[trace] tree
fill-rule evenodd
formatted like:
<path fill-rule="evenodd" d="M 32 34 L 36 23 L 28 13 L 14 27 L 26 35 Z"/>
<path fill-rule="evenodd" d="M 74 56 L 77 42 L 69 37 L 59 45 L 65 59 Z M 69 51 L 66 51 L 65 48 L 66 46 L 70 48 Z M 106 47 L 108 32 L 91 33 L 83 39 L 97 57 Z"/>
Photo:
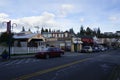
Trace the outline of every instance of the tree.
<path fill-rule="evenodd" d="M 45 32 L 48 32 L 48 29 L 45 29 Z"/>
<path fill-rule="evenodd" d="M 43 27 L 42 26 L 41 33 L 45 32 Z"/>
<path fill-rule="evenodd" d="M 92 31 L 88 26 L 86 29 L 86 35 L 92 35 Z"/>
<path fill-rule="evenodd" d="M 6 33 L 8 32 L 5 32 L 1 34 L 0 39 L 0 43 L 7 43 L 9 39 L 8 36 L 9 38 L 9 34 Z"/>
<path fill-rule="evenodd" d="M 94 36 L 97 36 L 97 30 L 98 29 L 94 28 L 93 33 Z"/>
<path fill-rule="evenodd" d="M 97 30 L 97 36 L 100 36 L 101 32 L 99 27 Z"/>
<path fill-rule="evenodd" d="M 8 44 L 9 40 L 11 40 L 12 42 L 10 43 L 13 43 L 13 38 L 12 39 L 13 34 L 9 34 L 6 32 L 5 32 L 1 34 L 0 39 L 0 43 L 3 43 Z"/>
<path fill-rule="evenodd" d="M 49 27 L 49 32 L 51 32 L 51 29 Z"/>
<path fill-rule="evenodd" d="M 85 35 L 85 31 L 82 25 L 81 26 L 80 31 L 80 35 Z"/>
<path fill-rule="evenodd" d="M 28 31 L 31 32 L 31 31 L 30 27 Z"/>
<path fill-rule="evenodd" d="M 22 32 L 26 31 L 25 30 L 24 25 L 22 28 Z"/>
<path fill-rule="evenodd" d="M 71 33 L 74 33 L 74 31 L 72 27 L 71 29 L 69 29 L 70 34 Z"/>

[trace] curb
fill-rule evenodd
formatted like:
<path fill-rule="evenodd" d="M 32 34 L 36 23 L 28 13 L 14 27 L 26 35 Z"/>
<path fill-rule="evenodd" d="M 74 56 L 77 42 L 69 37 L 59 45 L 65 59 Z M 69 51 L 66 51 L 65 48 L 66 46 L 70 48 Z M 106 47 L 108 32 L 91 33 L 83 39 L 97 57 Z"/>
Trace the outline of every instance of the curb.
<path fill-rule="evenodd" d="M 30 58 L 34 58 L 34 55 L 23 55 L 21 56 L 11 56 L 10 59 L 2 59 L 1 55 L 0 58 L 0 62 L 2 62 L 12 60 L 19 59 Z"/>

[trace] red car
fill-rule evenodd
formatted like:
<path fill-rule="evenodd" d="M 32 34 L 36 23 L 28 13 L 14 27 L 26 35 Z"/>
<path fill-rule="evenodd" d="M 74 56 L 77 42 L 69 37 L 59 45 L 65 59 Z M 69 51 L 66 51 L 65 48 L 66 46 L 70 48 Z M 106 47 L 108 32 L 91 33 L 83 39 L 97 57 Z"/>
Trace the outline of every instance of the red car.
<path fill-rule="evenodd" d="M 59 48 L 54 47 L 50 47 L 48 48 L 44 51 L 39 52 L 34 56 L 37 58 L 46 58 L 47 59 L 53 57 L 61 57 L 64 53 L 64 51 Z"/>

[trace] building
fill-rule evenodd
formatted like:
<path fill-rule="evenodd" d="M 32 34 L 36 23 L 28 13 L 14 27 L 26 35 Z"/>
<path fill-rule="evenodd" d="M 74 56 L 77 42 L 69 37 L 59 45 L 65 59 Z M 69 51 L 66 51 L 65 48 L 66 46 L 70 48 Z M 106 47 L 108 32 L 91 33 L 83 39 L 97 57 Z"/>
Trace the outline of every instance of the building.
<path fill-rule="evenodd" d="M 45 38 L 44 37 L 43 38 L 41 34 L 28 32 L 29 31 L 25 32 L 27 31 L 23 32 L 22 32 L 14 34 L 13 39 L 14 37 L 14 42 L 13 46 L 16 47 L 40 47 L 42 44 L 42 47 L 45 42 Z"/>
<path fill-rule="evenodd" d="M 104 36 L 105 35 L 109 36 L 115 34 L 112 32 L 104 32 Z"/>
<path fill-rule="evenodd" d="M 120 31 L 116 31 L 116 35 L 120 36 Z"/>
<path fill-rule="evenodd" d="M 42 34 L 46 39 L 46 45 L 49 46 L 53 46 L 58 47 L 66 51 L 72 51 L 72 52 L 76 51 L 81 50 L 81 43 L 83 42 L 79 42 L 82 40 L 77 38 L 76 40 L 75 34 L 68 31 L 63 32 L 57 31 L 53 31 L 51 32 L 42 32 Z M 76 43 L 75 40 L 79 41 Z"/>

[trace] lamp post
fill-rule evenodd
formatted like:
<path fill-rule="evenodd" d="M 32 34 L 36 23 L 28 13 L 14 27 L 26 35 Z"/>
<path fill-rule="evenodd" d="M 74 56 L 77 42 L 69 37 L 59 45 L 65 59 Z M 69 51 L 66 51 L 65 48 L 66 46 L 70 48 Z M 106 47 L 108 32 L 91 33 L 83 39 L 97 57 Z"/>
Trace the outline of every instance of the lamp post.
<path fill-rule="evenodd" d="M 14 22 L 11 26 L 11 21 L 7 22 L 4 22 L 1 24 L 5 25 L 6 23 L 7 27 L 7 34 L 9 35 L 8 39 L 9 37 L 8 46 L 8 54 L 10 60 L 11 48 L 11 40 L 12 38 L 11 29 L 14 29 L 12 28 L 17 26 L 16 22 L 15 24 Z"/>

